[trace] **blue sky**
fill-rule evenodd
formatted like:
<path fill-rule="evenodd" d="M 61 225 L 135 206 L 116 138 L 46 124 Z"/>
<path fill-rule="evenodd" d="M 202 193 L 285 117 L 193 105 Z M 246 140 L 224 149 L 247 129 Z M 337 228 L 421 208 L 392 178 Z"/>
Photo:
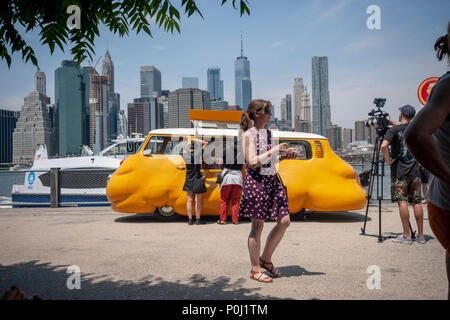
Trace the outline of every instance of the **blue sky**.
<path fill-rule="evenodd" d="M 139 81 L 139 66 L 144 65 L 155 65 L 162 73 L 162 89 L 174 90 L 181 87 L 181 77 L 186 76 L 198 77 L 201 90 L 206 88 L 206 71 L 208 67 L 216 66 L 221 68 L 221 76 L 224 81 L 225 100 L 234 105 L 234 61 L 240 54 L 240 33 L 244 38 L 244 54 L 250 60 L 253 97 L 271 100 L 278 116 L 281 98 L 292 91 L 294 77 L 302 77 L 311 93 L 311 56 L 329 56 L 329 82 L 332 123 L 353 129 L 355 120 L 367 119 L 374 97 L 387 97 L 386 110 L 395 120 L 398 115 L 397 108 L 405 104 L 410 104 L 418 108 L 422 107 L 417 98 L 417 89 L 421 81 L 432 76 L 439 76 L 448 70 L 447 61 L 437 62 L 433 48 L 436 38 L 446 33 L 446 27 L 450 17 L 450 0 L 417 1 L 413 0 L 308 0 L 250 0 L 251 16 L 242 16 L 228 3 L 221 7 L 219 0 L 197 0 L 204 17 L 192 16 L 188 19 L 182 14 L 181 33 L 168 34 L 156 27 L 152 28 L 153 37 L 131 33 L 129 37 L 121 38 L 101 28 L 101 37 L 96 40 L 96 57 L 103 56 L 108 47 L 115 66 L 115 91 L 121 94 L 121 108 L 126 109 L 127 103 L 140 96 Z M 32 90 L 35 67 L 22 61 L 20 54 L 15 54 L 10 70 L 4 61 L 0 62 L 0 109 L 20 110 L 24 97 Z M 23 36 L 34 47 L 42 71 L 46 72 L 47 82 L 47 95 L 54 101 L 54 71 L 59 67 L 62 60 L 71 58 L 69 47 L 64 54 L 57 48 L 52 56 L 48 48 L 40 46 L 37 32 L 32 32 Z M 369 30 L 366 25 L 368 5 L 377 4 L 381 10 L 381 30 Z M 101 60 L 96 69 L 101 72 Z"/>

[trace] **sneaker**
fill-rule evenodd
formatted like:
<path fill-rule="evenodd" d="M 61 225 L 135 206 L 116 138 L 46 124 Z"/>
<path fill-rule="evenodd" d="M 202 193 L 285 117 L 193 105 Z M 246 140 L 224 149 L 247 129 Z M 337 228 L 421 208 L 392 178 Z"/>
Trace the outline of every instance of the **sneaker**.
<path fill-rule="evenodd" d="M 193 223 L 192 219 L 189 219 L 188 221 L 188 225 L 193 225 Z"/>
<path fill-rule="evenodd" d="M 422 237 L 416 237 L 416 241 L 421 244 L 425 244 L 426 242 L 426 240 L 424 236 Z"/>
<path fill-rule="evenodd" d="M 196 219 L 195 223 L 196 225 L 200 225 L 203 224 L 203 221 L 199 220 L 201 219 Z"/>
<path fill-rule="evenodd" d="M 407 244 L 411 244 L 413 243 L 412 238 L 405 238 L 403 234 L 398 237 L 392 240 L 393 242 L 398 243 Z"/>

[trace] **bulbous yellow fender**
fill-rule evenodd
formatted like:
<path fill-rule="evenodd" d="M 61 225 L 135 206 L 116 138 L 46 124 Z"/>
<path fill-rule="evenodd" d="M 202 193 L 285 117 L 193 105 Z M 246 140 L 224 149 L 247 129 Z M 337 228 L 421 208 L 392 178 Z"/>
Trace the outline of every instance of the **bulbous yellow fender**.
<path fill-rule="evenodd" d="M 291 213 L 297 213 L 304 208 L 315 211 L 341 211 L 358 210 L 364 208 L 367 203 L 366 193 L 360 184 L 356 171 L 352 167 L 333 152 L 327 140 L 320 140 L 321 150 L 317 148 L 317 140 L 301 139 L 308 141 L 313 147 L 313 158 L 308 160 L 283 160 L 277 165 L 283 181 L 287 187 L 289 208 Z M 157 207 L 170 206 L 179 214 L 187 215 L 186 207 L 187 193 L 182 190 L 185 179 L 185 164 L 182 157 L 177 155 L 158 155 L 144 156 L 141 149 L 137 154 L 128 157 L 114 173 L 107 184 L 107 196 L 112 205 L 112 209 L 119 212 L 132 213 L 143 213 L 154 212 Z M 203 170 L 206 180 L 207 192 L 202 195 L 202 215 L 219 215 L 220 194 L 216 180 L 220 170 Z M 148 136 L 145 145 L 152 135 Z"/>

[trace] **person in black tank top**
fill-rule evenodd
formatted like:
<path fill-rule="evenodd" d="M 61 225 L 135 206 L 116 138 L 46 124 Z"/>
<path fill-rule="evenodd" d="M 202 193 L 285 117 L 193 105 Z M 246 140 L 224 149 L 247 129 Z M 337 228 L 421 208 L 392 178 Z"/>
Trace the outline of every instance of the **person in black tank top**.
<path fill-rule="evenodd" d="M 186 164 L 186 175 L 185 182 L 183 186 L 183 191 L 187 191 L 187 201 L 186 205 L 188 217 L 188 224 L 191 225 L 193 224 L 192 219 L 192 207 L 194 200 L 194 189 L 193 191 L 194 182 L 202 177 L 200 170 L 201 170 L 202 158 L 202 151 L 208 144 L 208 142 L 196 138 L 192 138 L 187 144 L 184 150 L 183 154 L 183 158 Z M 201 194 L 205 192 L 197 193 L 195 195 L 195 204 L 196 220 L 196 224 L 201 224 L 200 215 L 201 217 Z"/>

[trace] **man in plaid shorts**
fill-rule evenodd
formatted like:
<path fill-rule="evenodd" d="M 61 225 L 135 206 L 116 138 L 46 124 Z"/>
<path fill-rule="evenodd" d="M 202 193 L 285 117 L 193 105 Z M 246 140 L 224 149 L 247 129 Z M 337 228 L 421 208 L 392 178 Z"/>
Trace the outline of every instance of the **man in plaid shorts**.
<path fill-rule="evenodd" d="M 418 230 L 417 242 L 424 244 L 426 241 L 423 234 L 423 212 L 421 204 L 421 183 L 419 165 L 408 150 L 403 137 L 406 128 L 415 115 L 415 108 L 409 105 L 400 108 L 399 125 L 394 126 L 387 131 L 381 146 L 381 151 L 387 164 L 391 166 L 391 198 L 392 202 L 397 202 L 403 229 L 403 234 L 392 240 L 397 243 L 410 244 L 413 242 L 409 226 L 409 216 L 408 203 L 412 204 Z M 390 154 L 388 148 L 390 145 Z"/>

